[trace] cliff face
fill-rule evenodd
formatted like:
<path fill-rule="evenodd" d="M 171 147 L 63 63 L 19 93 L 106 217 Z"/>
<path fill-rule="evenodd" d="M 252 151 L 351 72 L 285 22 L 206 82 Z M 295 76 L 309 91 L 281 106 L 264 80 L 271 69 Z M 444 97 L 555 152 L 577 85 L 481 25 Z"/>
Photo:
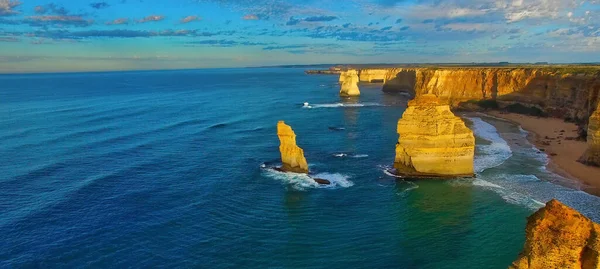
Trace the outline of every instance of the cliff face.
<path fill-rule="evenodd" d="M 517 259 L 509 268 L 516 269 L 532 269 L 565 268 L 600 269 L 600 225 L 593 222 L 576 211 L 553 199 L 544 207 L 528 218 L 526 230 L 526 241 L 522 252 Z"/>
<path fill-rule="evenodd" d="M 302 149 L 296 145 L 296 136 L 294 132 L 290 126 L 286 125 L 284 121 L 279 121 L 277 125 L 277 134 L 279 138 L 280 142 L 280 148 L 281 158 L 283 165 L 281 169 L 285 171 L 291 172 L 302 173 L 308 173 L 308 166 Z"/>
<path fill-rule="evenodd" d="M 572 71 L 568 69 L 518 68 L 449 68 L 390 68 L 385 76 L 384 91 L 402 91 L 417 95 L 428 93 L 434 94 L 455 106 L 462 102 L 470 100 L 495 100 L 504 105 L 518 103 L 530 107 L 537 107 L 548 115 L 563 118 L 568 118 L 585 122 L 592 112 L 598 102 L 600 89 L 600 73 Z"/>
<path fill-rule="evenodd" d="M 588 123 L 588 127 L 587 136 L 588 147 L 586 151 L 579 161 L 585 164 L 597 166 L 600 166 L 600 102 L 597 108 L 590 118 Z"/>
<path fill-rule="evenodd" d="M 399 138 L 396 148 L 396 155 L 394 167 L 399 174 L 408 176 L 439 177 L 472 176 L 474 172 L 473 166 L 475 139 L 472 131 L 466 127 L 465 123 L 451 112 L 449 105 L 443 105 L 435 95 L 427 94 L 418 96 L 413 100 L 409 102 L 408 107 L 399 121 L 397 128 Z"/>
<path fill-rule="evenodd" d="M 349 70 L 341 74 L 340 79 L 341 84 L 340 95 L 343 96 L 359 96 L 360 92 L 358 86 L 359 79 L 357 70 Z"/>
<path fill-rule="evenodd" d="M 385 82 L 386 74 L 387 76 L 388 70 L 386 69 L 364 69 L 359 71 L 359 80 L 362 82 Z"/>

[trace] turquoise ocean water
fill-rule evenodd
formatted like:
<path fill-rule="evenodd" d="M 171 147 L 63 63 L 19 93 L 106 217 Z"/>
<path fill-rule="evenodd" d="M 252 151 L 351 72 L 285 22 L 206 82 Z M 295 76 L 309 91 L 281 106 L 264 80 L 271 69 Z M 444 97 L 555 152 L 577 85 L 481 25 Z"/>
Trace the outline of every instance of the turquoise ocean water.
<path fill-rule="evenodd" d="M 425 181 L 409 182 L 395 180 L 383 171 L 393 163 L 397 121 L 407 105 L 407 96 L 382 93 L 378 84 L 361 85 L 362 97 L 351 99 L 339 98 L 337 76 L 309 76 L 294 68 L 263 68 L 174 71 L 25 75 L 0 75 L 0 237 L 0 267 L 68 268 L 76 267 L 319 268 L 507 268 L 522 248 L 526 218 L 551 198 L 557 198 L 596 220 L 600 220 L 600 199 L 577 190 L 576 184 L 544 170 L 547 159 L 525 140 L 526 133 L 513 124 L 475 114 L 462 115 L 477 135 L 476 180 Z M 279 160 L 276 124 L 279 119 L 291 125 L 314 173 L 333 182 L 333 186 L 318 186 L 303 176 L 263 170 L 261 164 Z M 302 106 L 309 101 L 311 108 Z"/>

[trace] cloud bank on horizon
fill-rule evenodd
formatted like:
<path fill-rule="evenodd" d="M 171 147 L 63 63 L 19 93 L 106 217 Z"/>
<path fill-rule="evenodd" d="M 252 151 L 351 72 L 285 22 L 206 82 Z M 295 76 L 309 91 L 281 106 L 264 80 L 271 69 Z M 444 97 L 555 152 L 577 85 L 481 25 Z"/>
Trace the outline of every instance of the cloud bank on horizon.
<path fill-rule="evenodd" d="M 319 0 L 128 0 L 82 1 L 0 0 L 0 72 L 28 72 L 231 67 L 288 64 L 336 63 L 469 62 L 495 62 L 500 61 L 523 62 L 600 62 L 600 0 L 444 0 Z"/>

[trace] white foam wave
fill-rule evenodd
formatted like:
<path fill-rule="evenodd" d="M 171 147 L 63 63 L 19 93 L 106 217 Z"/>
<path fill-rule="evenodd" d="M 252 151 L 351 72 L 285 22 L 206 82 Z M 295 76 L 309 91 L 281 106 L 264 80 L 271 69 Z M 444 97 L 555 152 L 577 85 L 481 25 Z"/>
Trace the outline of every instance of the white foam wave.
<path fill-rule="evenodd" d="M 473 123 L 472 129 L 474 130 L 474 135 L 491 143 L 490 144 L 478 145 L 476 146 L 478 154 L 475 155 L 474 166 L 476 172 L 480 173 L 487 169 L 499 166 L 512 156 L 512 151 L 507 143 L 498 133 L 496 128 L 492 125 L 484 121 L 481 118 L 475 117 L 473 118 L 469 118 Z"/>
<path fill-rule="evenodd" d="M 506 188 L 488 181 L 479 178 L 474 180 L 472 184 L 479 187 L 492 191 L 496 193 L 505 201 L 509 203 L 517 205 L 524 206 L 532 210 L 536 210 L 544 206 L 544 203 L 538 201 L 534 199 L 525 193 Z M 530 180 L 531 180 L 530 176 L 525 176 Z M 536 181 L 540 179 L 535 178 Z"/>
<path fill-rule="evenodd" d="M 409 188 L 403 189 L 403 190 L 396 193 L 396 195 L 404 197 L 411 191 L 420 188 L 418 187 L 420 186 L 415 183 L 408 181 L 404 181 L 411 186 L 407 187 Z"/>
<path fill-rule="evenodd" d="M 366 107 L 371 107 L 384 106 L 383 104 L 366 102 L 364 103 L 350 104 L 340 103 L 320 104 L 312 104 L 304 103 L 303 108 L 311 109 L 312 108 L 345 108 Z"/>
<path fill-rule="evenodd" d="M 350 155 L 346 153 L 334 153 L 333 156 L 335 157 L 342 158 L 346 157 L 355 158 L 366 158 L 370 156 L 366 154 L 350 154 Z"/>
<path fill-rule="evenodd" d="M 304 190 L 312 188 L 332 189 L 353 187 L 354 183 L 349 180 L 349 176 L 337 173 L 321 173 L 317 174 L 312 177 L 306 174 L 286 172 L 282 172 L 272 169 L 265 169 L 264 172 L 265 175 L 271 178 L 281 181 L 286 184 L 297 190 Z M 323 185 L 319 184 L 312 179 L 314 178 L 319 178 L 328 180 L 331 184 L 327 185 Z"/>

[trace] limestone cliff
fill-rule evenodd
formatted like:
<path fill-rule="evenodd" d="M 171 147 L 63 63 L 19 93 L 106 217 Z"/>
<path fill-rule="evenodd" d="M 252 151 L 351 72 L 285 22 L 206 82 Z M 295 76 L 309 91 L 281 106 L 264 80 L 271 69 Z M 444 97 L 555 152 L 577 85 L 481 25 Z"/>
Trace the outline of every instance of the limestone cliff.
<path fill-rule="evenodd" d="M 426 94 L 418 96 L 409 102 L 408 107 L 398 122 L 397 130 L 399 138 L 396 148 L 396 156 L 394 166 L 398 174 L 407 176 L 440 177 L 472 176 L 474 172 L 474 153 L 475 139 L 473 133 L 460 118 L 455 116 L 450 110 L 449 105 L 443 104 L 435 95 Z"/>
<path fill-rule="evenodd" d="M 280 147 L 281 159 L 283 164 L 281 168 L 282 170 L 290 172 L 303 173 L 308 173 L 308 167 L 307 162 L 304 156 L 303 150 L 297 146 L 296 141 L 296 136 L 294 132 L 290 126 L 286 125 L 284 121 L 279 121 L 277 125 L 277 134 L 279 138 L 280 142 Z"/>
<path fill-rule="evenodd" d="M 359 96 L 360 92 L 358 86 L 359 79 L 357 70 L 352 69 L 342 73 L 340 77 L 341 84 L 340 95 L 343 96 Z"/>
<path fill-rule="evenodd" d="M 580 162 L 584 163 L 589 165 L 600 166 L 600 102 L 597 108 L 590 118 L 588 123 L 588 127 L 587 136 L 588 147 L 584 155 L 580 158 Z"/>
<path fill-rule="evenodd" d="M 403 91 L 415 95 L 419 95 L 428 93 L 433 94 L 455 106 L 462 102 L 470 100 L 495 100 L 503 106 L 515 103 L 538 108 L 548 115 L 577 121 L 586 122 L 599 100 L 600 84 L 600 70 L 592 68 L 571 68 L 567 67 L 545 68 L 528 67 L 524 68 L 516 68 L 499 67 L 495 68 L 483 67 L 443 67 L 439 68 L 389 68 L 385 78 L 384 91 Z M 366 69 L 359 72 L 367 72 Z"/>
<path fill-rule="evenodd" d="M 386 74 L 387 76 L 388 70 L 386 69 L 364 69 L 359 71 L 359 80 L 362 82 L 385 82 Z"/>
<path fill-rule="evenodd" d="M 600 268 L 600 225 L 591 221 L 575 210 L 568 207 L 556 200 L 551 200 L 542 208 L 528 218 L 526 229 L 526 241 L 522 252 L 509 268 L 514 269 L 534 269 L 567 268 L 596 269 Z"/>

